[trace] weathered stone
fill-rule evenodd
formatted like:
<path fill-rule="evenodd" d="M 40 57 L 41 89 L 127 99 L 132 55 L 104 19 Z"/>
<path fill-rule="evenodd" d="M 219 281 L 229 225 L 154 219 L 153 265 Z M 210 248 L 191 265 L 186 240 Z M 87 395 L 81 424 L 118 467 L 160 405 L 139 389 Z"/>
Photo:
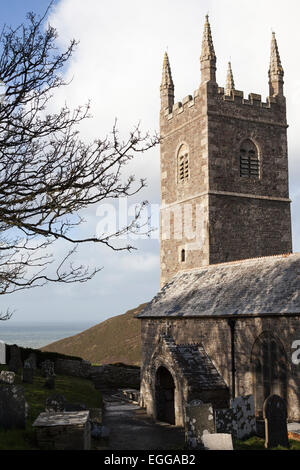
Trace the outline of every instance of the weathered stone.
<path fill-rule="evenodd" d="M 203 444 L 205 449 L 208 450 L 213 450 L 228 451 L 233 450 L 232 436 L 229 434 L 220 433 L 214 434 L 204 433 L 202 437 Z"/>
<path fill-rule="evenodd" d="M 22 376 L 22 380 L 25 384 L 26 383 L 32 384 L 34 379 L 34 369 L 30 367 L 25 367 L 24 365 Z"/>
<path fill-rule="evenodd" d="M 23 367 L 23 363 L 22 363 L 20 350 L 18 346 L 16 345 L 11 345 L 10 348 L 10 358 L 8 366 L 9 366 L 9 369 L 16 373 Z"/>
<path fill-rule="evenodd" d="M 0 428 L 6 429 L 21 428 L 25 428 L 26 423 L 27 407 L 25 400 L 24 391 L 23 387 L 18 385 L 10 384 L 0 384 Z"/>
<path fill-rule="evenodd" d="M 280 396 L 276 395 L 271 395 L 265 400 L 264 405 L 265 433 L 265 448 L 274 448 L 278 446 L 289 447 L 287 424 L 287 414 L 286 403 Z"/>
<path fill-rule="evenodd" d="M 216 431 L 217 433 L 228 434 L 233 434 L 234 424 L 234 413 L 232 408 L 228 408 L 230 409 L 216 409 L 215 412 L 215 417 Z"/>
<path fill-rule="evenodd" d="M 233 418 L 233 433 L 236 439 L 242 440 L 256 433 L 256 421 L 254 407 L 254 400 L 252 395 L 242 397 L 237 397 L 232 400 Z"/>
<path fill-rule="evenodd" d="M 6 383 L 9 384 L 13 384 L 15 380 L 15 372 L 9 371 L 1 371 L 0 376 L 0 382 Z"/>
<path fill-rule="evenodd" d="M 206 433 L 215 433 L 215 428 L 213 408 L 211 404 L 200 404 L 198 405 L 188 405 L 186 408 L 185 437 L 187 447 L 194 449 L 203 447 L 203 435 Z"/>
<path fill-rule="evenodd" d="M 55 376 L 54 369 L 54 362 L 49 360 L 47 360 L 41 363 L 41 374 L 44 378 L 45 377 Z"/>
<path fill-rule="evenodd" d="M 61 412 L 65 411 L 66 398 L 61 394 L 53 394 L 46 399 L 46 404 L 45 411 L 52 412 Z"/>
<path fill-rule="evenodd" d="M 41 413 L 33 424 L 35 430 L 38 447 L 43 450 L 90 450 L 91 442 L 91 432 L 88 411 L 81 411 L 79 412 L 45 413 Z"/>

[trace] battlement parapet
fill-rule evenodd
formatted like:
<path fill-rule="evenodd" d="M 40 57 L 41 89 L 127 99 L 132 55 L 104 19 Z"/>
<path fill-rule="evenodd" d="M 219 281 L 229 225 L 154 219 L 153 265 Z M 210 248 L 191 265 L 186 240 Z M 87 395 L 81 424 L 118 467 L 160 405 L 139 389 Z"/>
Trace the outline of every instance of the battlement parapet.
<path fill-rule="evenodd" d="M 262 102 L 262 97 L 260 94 L 252 93 L 248 94 L 248 99 L 244 98 L 244 92 L 239 90 L 231 90 L 230 94 L 226 94 L 224 87 L 218 87 L 217 96 L 220 99 L 226 102 L 235 104 L 261 108 L 266 109 L 272 109 L 272 105 L 279 103 L 276 98 L 272 97 L 267 97 L 266 102 Z M 168 109 L 165 110 L 164 115 L 167 120 L 171 120 L 175 116 L 184 113 L 185 109 L 188 109 L 194 106 L 196 100 L 199 95 L 199 90 L 196 90 L 193 95 L 188 95 L 181 101 L 174 104 L 171 111 Z"/>

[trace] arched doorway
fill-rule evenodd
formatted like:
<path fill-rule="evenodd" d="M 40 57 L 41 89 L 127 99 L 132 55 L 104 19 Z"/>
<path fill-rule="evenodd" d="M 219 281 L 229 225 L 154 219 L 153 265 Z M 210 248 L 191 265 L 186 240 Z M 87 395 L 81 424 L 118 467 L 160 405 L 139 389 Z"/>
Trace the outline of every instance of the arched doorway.
<path fill-rule="evenodd" d="M 175 425 L 175 413 L 174 398 L 175 386 L 173 378 L 170 372 L 164 367 L 162 366 L 157 369 L 156 375 L 155 387 L 156 403 L 156 417 L 158 421 L 160 421 Z"/>
<path fill-rule="evenodd" d="M 270 332 L 264 332 L 258 337 L 253 346 L 251 359 L 253 370 L 253 383 L 256 415 L 262 418 L 263 404 L 267 396 L 275 394 L 281 396 L 287 403 L 287 357 L 282 343 Z"/>

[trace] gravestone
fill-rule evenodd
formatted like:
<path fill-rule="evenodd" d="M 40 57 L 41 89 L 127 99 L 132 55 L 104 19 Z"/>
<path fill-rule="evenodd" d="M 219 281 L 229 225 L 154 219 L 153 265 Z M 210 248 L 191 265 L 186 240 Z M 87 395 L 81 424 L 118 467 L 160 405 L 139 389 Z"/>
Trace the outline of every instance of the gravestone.
<path fill-rule="evenodd" d="M 11 370 L 16 373 L 17 373 L 19 369 L 23 367 L 20 350 L 18 346 L 16 345 L 11 345 L 10 348 L 10 360 L 8 365 L 10 370 Z"/>
<path fill-rule="evenodd" d="M 231 434 L 224 434 L 220 433 L 214 434 L 205 433 L 202 437 L 204 448 L 207 450 L 219 450 L 223 451 L 225 450 L 232 451 L 233 449 L 232 437 Z"/>
<path fill-rule="evenodd" d="M 41 375 L 44 377 L 48 377 L 55 376 L 54 369 L 54 362 L 49 360 L 47 360 L 41 363 Z"/>
<path fill-rule="evenodd" d="M 11 371 L 1 371 L 0 376 L 0 382 L 9 384 L 13 384 L 15 380 L 15 373 Z"/>
<path fill-rule="evenodd" d="M 215 419 L 216 431 L 217 433 L 226 434 L 233 434 L 234 430 L 234 412 L 232 408 L 228 408 L 230 409 L 216 409 L 215 412 Z"/>
<path fill-rule="evenodd" d="M 46 404 L 45 411 L 52 412 L 61 412 L 65 411 L 66 398 L 61 394 L 53 394 L 46 399 Z"/>
<path fill-rule="evenodd" d="M 287 424 L 287 410 L 285 401 L 281 397 L 277 395 L 271 395 L 265 400 L 263 410 L 263 414 L 265 421 L 265 448 L 274 448 L 278 446 L 289 447 Z"/>
<path fill-rule="evenodd" d="M 14 428 L 25 428 L 26 422 L 27 409 L 27 405 L 25 401 L 24 391 L 23 387 L 19 385 L 9 384 L 0 384 L 0 427 L 6 430 Z"/>
<path fill-rule="evenodd" d="M 36 354 L 34 353 L 30 353 L 30 354 L 27 359 L 26 362 L 29 363 L 32 368 L 35 369 L 37 368 L 37 361 Z"/>
<path fill-rule="evenodd" d="M 256 421 L 254 403 L 253 395 L 246 396 L 237 397 L 233 399 L 231 404 L 233 411 L 233 434 L 236 439 L 241 440 L 246 438 L 256 433 Z"/>
<path fill-rule="evenodd" d="M 0 341 L 0 364 L 6 364 L 6 344 L 2 341 Z"/>
<path fill-rule="evenodd" d="M 204 404 L 199 402 L 199 404 L 193 403 L 187 405 L 186 410 L 185 435 L 186 445 L 190 448 L 194 449 L 203 447 L 202 437 L 204 433 L 215 433 L 214 416 L 213 408 L 211 404 Z"/>
<path fill-rule="evenodd" d="M 24 363 L 24 366 L 22 376 L 22 381 L 25 383 L 33 384 L 34 374 L 34 369 L 31 367 L 30 367 Z"/>

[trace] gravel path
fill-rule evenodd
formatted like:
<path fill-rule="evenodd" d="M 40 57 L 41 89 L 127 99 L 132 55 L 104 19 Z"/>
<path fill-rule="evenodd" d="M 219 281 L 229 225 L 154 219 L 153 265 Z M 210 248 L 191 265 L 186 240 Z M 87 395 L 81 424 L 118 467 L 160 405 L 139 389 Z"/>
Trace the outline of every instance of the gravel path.
<path fill-rule="evenodd" d="M 162 423 L 157 423 L 147 416 L 145 410 L 134 404 L 124 401 L 118 393 L 110 392 L 102 392 L 104 403 L 103 425 L 109 428 L 109 437 L 106 449 L 115 450 L 179 450 L 184 448 L 184 430 L 178 427 Z"/>

